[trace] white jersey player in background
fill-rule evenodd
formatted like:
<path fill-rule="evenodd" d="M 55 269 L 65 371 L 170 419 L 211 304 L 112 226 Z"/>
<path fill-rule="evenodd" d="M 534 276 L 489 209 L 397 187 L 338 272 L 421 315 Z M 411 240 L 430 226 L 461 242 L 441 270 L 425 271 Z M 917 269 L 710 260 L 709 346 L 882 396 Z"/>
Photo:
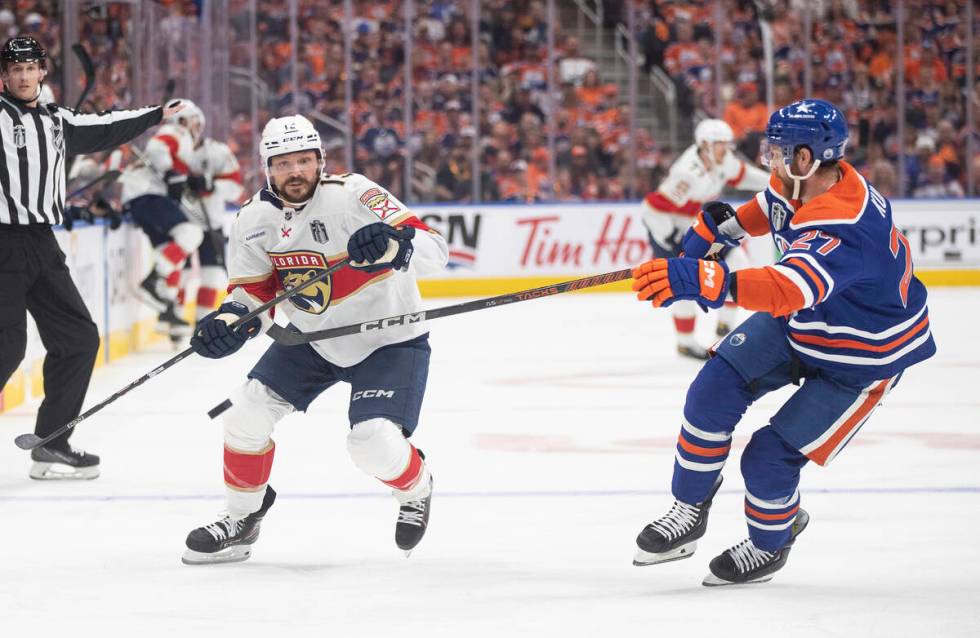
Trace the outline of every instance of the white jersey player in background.
<path fill-rule="evenodd" d="M 189 255 L 198 249 L 204 237 L 201 223 L 192 221 L 194 214 L 181 204 L 188 190 L 199 193 L 205 188 L 204 176 L 191 171 L 195 149 L 203 134 L 203 112 L 189 100 L 181 100 L 188 106 L 157 130 L 147 143 L 143 154 L 132 148 L 139 161 L 127 167 L 119 179 L 122 186 L 121 197 L 124 209 L 143 230 L 154 249 L 155 263 L 138 290 L 142 299 L 159 313 L 158 330 L 172 334 L 190 334 L 191 326 L 176 314 L 176 300 L 181 273 Z"/>
<path fill-rule="evenodd" d="M 291 289 L 340 261 L 351 261 L 325 281 L 310 286 L 278 307 L 298 330 L 312 331 L 421 310 L 421 301 L 415 277 L 440 271 L 448 261 L 448 244 L 382 187 L 359 175 L 322 176 L 323 154 L 319 135 L 309 120 L 299 115 L 272 119 L 262 133 L 261 154 L 268 185 L 243 205 L 233 226 L 228 264 L 230 295 L 217 311 L 202 319 L 190 344 L 201 356 L 219 358 L 237 351 L 248 338 L 268 329 L 274 319 L 270 311 L 233 330 L 228 325 L 282 290 Z M 390 486 L 400 505 L 395 534 L 397 546 L 410 552 L 422 538 L 428 522 L 432 480 L 423 455 L 408 441 L 417 424 L 428 371 L 429 351 L 427 331 L 418 323 L 292 347 L 274 343 L 248 374 L 248 379 L 224 405 L 224 477 L 227 490 L 227 512 L 220 520 L 190 532 L 183 561 L 190 564 L 238 561 L 248 559 L 262 519 L 275 500 L 275 491 L 268 485 L 275 447 L 271 437 L 275 423 L 295 410 L 303 411 L 321 393 L 341 380 L 350 384 L 348 451 L 356 466 Z"/>
<path fill-rule="evenodd" d="M 647 229 L 654 256 L 660 258 L 679 257 L 682 238 L 702 206 L 718 198 L 727 184 L 737 190 L 761 191 L 768 185 L 769 173 L 740 159 L 734 152 L 734 134 L 726 122 L 716 119 L 705 119 L 695 127 L 695 144 L 686 149 L 670 168 L 667 176 L 656 190 L 645 197 L 642 206 L 642 219 Z M 677 337 L 677 349 L 681 355 L 703 360 L 708 358 L 707 350 L 697 342 L 694 333 L 698 307 L 694 302 L 680 301 L 673 304 L 672 311 Z M 718 335 L 723 337 L 735 324 L 736 306 L 727 303 L 719 312 Z M 750 265 L 744 248 L 735 248 L 725 256 L 726 262 L 733 271 Z"/>
<path fill-rule="evenodd" d="M 189 175 L 201 178 L 190 177 L 189 182 L 198 187 L 186 189 L 181 200 L 183 210 L 187 211 L 189 220 L 199 225 L 204 232 L 204 238 L 197 250 L 200 272 L 196 298 L 195 320 L 199 321 L 214 309 L 220 292 L 224 290 L 227 284 L 225 249 L 226 241 L 223 226 L 228 204 L 240 201 L 244 191 L 239 163 L 229 145 L 194 132 L 203 132 L 205 128 L 205 115 L 196 108 L 187 119 L 193 136 L 197 141 L 188 160 Z M 178 284 L 179 290 L 177 297 L 178 309 L 186 302 L 186 289 L 188 268 L 185 267 Z"/>

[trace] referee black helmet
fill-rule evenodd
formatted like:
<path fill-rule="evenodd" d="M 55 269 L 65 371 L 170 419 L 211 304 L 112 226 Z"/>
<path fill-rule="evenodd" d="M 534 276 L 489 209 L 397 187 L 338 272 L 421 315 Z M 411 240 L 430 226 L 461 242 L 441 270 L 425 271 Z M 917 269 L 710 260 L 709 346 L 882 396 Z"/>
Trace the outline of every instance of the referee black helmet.
<path fill-rule="evenodd" d="M 22 62 L 38 62 L 42 69 L 46 69 L 46 62 L 47 52 L 35 38 L 30 36 L 17 36 L 7 40 L 0 51 L 0 68 L 5 69 L 8 64 Z"/>

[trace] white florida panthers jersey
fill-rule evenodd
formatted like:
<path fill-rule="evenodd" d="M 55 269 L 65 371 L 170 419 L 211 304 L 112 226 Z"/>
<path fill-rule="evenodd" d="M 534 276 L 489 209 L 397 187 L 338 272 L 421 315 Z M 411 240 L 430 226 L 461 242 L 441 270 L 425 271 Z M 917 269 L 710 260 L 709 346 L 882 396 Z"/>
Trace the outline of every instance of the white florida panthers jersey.
<path fill-rule="evenodd" d="M 642 219 L 648 230 L 659 243 L 667 244 L 673 235 L 677 242 L 690 225 L 693 216 L 697 214 L 705 202 L 717 199 L 726 185 L 742 190 L 758 191 L 764 189 L 769 181 L 770 173 L 748 163 L 731 152 L 727 153 L 723 162 L 709 168 L 699 155 L 697 146 L 692 145 L 676 160 L 657 190 L 650 193 L 644 198 Z"/>
<path fill-rule="evenodd" d="M 422 222 L 395 197 L 370 180 L 359 174 L 323 176 L 310 201 L 299 210 L 290 208 L 265 188 L 243 205 L 233 226 L 228 267 L 231 296 L 252 308 L 280 293 L 312 278 L 330 266 L 347 258 L 347 241 L 358 228 L 381 221 L 391 226 L 415 226 L 414 251 L 407 273 L 388 269 L 372 272 L 346 267 L 277 306 L 298 330 L 309 332 L 419 311 L 422 304 L 415 277 L 440 271 L 448 262 L 448 247 L 444 238 Z M 390 329 L 373 331 L 312 343 L 313 348 L 326 360 L 343 367 L 354 365 L 382 346 L 409 340 L 427 332 L 427 326 L 411 324 Z M 267 316 L 262 319 L 266 329 L 272 319 Z"/>

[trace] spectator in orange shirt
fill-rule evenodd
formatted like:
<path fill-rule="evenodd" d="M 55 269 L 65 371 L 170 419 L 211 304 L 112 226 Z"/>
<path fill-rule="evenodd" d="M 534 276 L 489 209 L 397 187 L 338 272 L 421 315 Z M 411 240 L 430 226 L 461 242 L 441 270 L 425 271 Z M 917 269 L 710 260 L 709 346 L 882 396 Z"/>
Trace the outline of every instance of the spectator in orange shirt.
<path fill-rule="evenodd" d="M 737 100 L 728 103 L 724 111 L 723 118 L 732 129 L 737 140 L 742 140 L 748 134 L 752 132 L 760 132 L 764 131 L 768 121 L 769 114 L 765 104 L 760 103 L 757 84 L 750 82 L 739 83 L 737 90 Z"/>
<path fill-rule="evenodd" d="M 925 66 L 933 69 L 933 77 L 939 84 L 947 81 L 948 75 L 945 64 L 936 54 L 935 44 L 930 40 L 926 40 L 922 44 L 918 57 L 914 57 L 905 63 L 905 68 L 906 82 L 914 87 L 919 87 L 922 81 L 921 70 Z"/>

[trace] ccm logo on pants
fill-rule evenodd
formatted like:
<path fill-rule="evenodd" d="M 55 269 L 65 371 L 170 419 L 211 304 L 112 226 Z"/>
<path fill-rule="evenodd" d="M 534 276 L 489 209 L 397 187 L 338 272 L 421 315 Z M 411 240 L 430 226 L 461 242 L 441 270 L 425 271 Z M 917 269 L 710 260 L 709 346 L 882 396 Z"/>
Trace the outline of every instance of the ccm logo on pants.
<path fill-rule="evenodd" d="M 393 398 L 394 394 L 394 391 L 383 390 L 377 389 L 379 390 L 368 390 L 355 392 L 352 397 L 352 402 L 363 398 Z"/>

